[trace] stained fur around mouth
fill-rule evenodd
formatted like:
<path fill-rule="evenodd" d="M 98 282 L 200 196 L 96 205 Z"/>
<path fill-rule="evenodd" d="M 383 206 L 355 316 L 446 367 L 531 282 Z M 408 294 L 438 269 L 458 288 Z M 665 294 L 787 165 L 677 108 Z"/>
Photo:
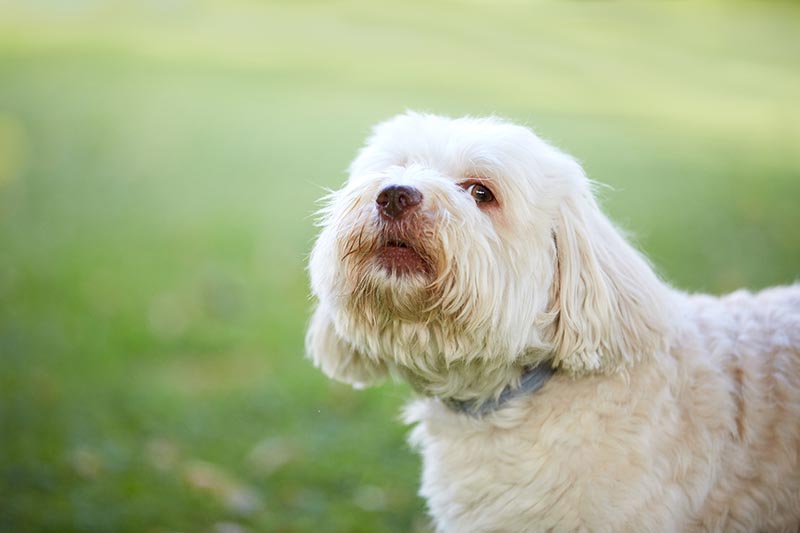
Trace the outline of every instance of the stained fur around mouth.
<path fill-rule="evenodd" d="M 355 259 L 355 267 L 359 270 L 367 268 L 369 263 L 373 263 L 384 248 L 392 248 L 405 249 L 416 253 L 422 261 L 422 274 L 432 282 L 436 279 L 436 268 L 429 242 L 430 238 L 430 230 L 423 229 L 433 224 L 423 216 L 416 216 L 407 220 L 389 222 L 377 217 L 362 224 L 358 231 L 348 237 L 344 243 L 342 260 Z"/>
<path fill-rule="evenodd" d="M 432 264 L 424 246 L 417 237 L 418 231 L 414 224 L 399 224 L 392 222 L 382 224 L 378 240 L 380 247 L 375 251 L 374 256 L 379 264 L 394 277 L 422 275 L 431 279 L 433 272 Z"/>
<path fill-rule="evenodd" d="M 374 317 L 373 324 L 383 323 L 378 316 L 388 321 L 402 319 L 417 323 L 430 323 L 448 320 L 454 323 L 461 323 L 467 315 L 467 309 L 473 296 L 459 292 L 453 287 L 457 284 L 458 259 L 445 255 L 449 233 L 448 228 L 454 217 L 445 210 L 431 210 L 417 213 L 407 219 L 389 222 L 366 211 L 350 223 L 347 232 L 339 235 L 340 259 L 344 264 L 342 271 L 349 279 L 348 288 L 342 297 L 354 313 Z M 382 247 L 402 243 L 416 252 L 425 263 L 424 271 L 408 275 L 395 275 L 379 264 Z"/>

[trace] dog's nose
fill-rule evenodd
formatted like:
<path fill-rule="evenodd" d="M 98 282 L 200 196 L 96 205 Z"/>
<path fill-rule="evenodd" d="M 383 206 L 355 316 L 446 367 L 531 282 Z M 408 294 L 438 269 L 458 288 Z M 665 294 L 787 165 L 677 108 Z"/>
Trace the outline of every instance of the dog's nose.
<path fill-rule="evenodd" d="M 379 194 L 376 200 L 379 212 L 384 216 L 393 219 L 399 219 L 418 205 L 419 205 L 423 197 L 421 192 L 413 187 L 407 186 L 390 185 L 382 190 Z"/>

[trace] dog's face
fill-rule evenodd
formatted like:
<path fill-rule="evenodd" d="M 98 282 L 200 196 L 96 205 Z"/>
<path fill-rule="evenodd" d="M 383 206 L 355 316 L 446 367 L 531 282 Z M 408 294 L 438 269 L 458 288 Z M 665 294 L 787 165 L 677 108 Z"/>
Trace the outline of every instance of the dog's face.
<path fill-rule="evenodd" d="M 380 125 L 352 164 L 350 178 L 342 189 L 331 194 L 322 216 L 322 229 L 310 259 L 312 290 L 320 301 L 308 334 L 308 349 L 313 359 L 329 375 L 353 383 L 369 383 L 390 370 L 398 372 L 423 393 L 456 398 L 487 397 L 497 393 L 526 367 L 546 361 L 574 372 L 606 370 L 620 366 L 620 357 L 607 353 L 606 333 L 625 333 L 603 323 L 620 310 L 619 284 L 607 276 L 639 275 L 637 265 L 649 270 L 633 251 L 635 265 L 614 273 L 610 247 L 625 256 L 625 245 L 594 204 L 585 175 L 575 161 L 535 136 L 530 130 L 496 119 L 449 119 L 430 115 L 404 114 Z M 588 305 L 600 316 L 584 317 Z M 601 242 L 599 247 L 591 242 L 593 231 Z M 589 287 L 593 280 L 603 287 Z"/>

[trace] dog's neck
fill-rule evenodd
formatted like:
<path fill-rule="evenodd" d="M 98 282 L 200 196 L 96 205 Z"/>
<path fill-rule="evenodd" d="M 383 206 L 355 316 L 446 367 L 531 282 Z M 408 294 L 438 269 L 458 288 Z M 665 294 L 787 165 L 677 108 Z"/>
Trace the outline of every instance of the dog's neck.
<path fill-rule="evenodd" d="M 550 363 L 546 362 L 526 369 L 520 377 L 519 382 L 516 386 L 506 386 L 497 398 L 484 401 L 474 400 L 440 399 L 444 404 L 453 411 L 476 417 L 481 417 L 496 411 L 500 409 L 511 400 L 525 395 L 534 394 L 546 384 L 554 374 L 555 370 Z"/>

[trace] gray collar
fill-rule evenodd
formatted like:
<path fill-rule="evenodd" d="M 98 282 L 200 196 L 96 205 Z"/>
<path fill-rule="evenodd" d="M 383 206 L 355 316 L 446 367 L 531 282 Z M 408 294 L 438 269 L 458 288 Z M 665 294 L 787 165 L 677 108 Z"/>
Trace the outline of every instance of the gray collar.
<path fill-rule="evenodd" d="M 443 403 L 456 412 L 466 414 L 477 417 L 481 417 L 499 409 L 510 400 L 529 394 L 533 394 L 544 386 L 555 373 L 555 369 L 548 363 L 544 363 L 537 366 L 526 369 L 520 378 L 519 384 L 516 388 L 506 387 L 497 398 L 481 402 L 473 400 L 442 399 Z"/>

